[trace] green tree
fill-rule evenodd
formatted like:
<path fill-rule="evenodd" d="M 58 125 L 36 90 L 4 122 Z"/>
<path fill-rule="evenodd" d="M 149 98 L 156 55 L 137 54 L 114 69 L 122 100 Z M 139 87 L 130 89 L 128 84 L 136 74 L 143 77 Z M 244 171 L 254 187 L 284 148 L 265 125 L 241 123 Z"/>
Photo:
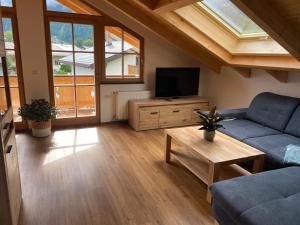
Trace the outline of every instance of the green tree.
<path fill-rule="evenodd" d="M 90 39 L 86 39 L 84 42 L 84 46 L 89 47 L 90 47 L 94 46 L 94 42 L 93 39 L 89 38 Z"/>
<path fill-rule="evenodd" d="M 8 42 L 13 42 L 13 34 L 11 30 L 7 31 L 4 32 L 5 41 Z"/>

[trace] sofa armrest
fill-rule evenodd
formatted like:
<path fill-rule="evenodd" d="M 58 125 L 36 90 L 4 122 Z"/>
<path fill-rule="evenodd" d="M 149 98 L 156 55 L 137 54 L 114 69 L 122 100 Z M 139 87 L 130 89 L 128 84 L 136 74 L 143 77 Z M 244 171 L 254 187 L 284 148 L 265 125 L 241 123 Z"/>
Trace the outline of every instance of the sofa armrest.
<path fill-rule="evenodd" d="M 242 119 L 246 117 L 247 109 L 248 108 L 240 108 L 242 109 L 237 109 L 221 110 L 217 110 L 218 114 L 223 117 L 227 117 L 237 119 Z"/>

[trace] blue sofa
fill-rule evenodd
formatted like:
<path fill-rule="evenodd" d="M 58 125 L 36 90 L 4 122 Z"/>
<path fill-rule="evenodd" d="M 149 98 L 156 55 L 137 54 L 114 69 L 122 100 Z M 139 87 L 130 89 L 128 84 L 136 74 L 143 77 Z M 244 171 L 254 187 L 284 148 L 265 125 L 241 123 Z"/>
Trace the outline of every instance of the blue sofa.
<path fill-rule="evenodd" d="M 237 119 L 235 120 L 221 123 L 225 127 L 218 130 L 224 133 L 266 153 L 266 169 L 273 169 L 285 167 L 284 159 L 286 148 L 289 144 L 298 145 L 300 146 L 300 99 L 291 97 L 278 95 L 271 93 L 261 93 L 255 97 L 249 107 L 245 109 L 225 110 L 219 112 L 222 116 L 233 117 Z"/>
<path fill-rule="evenodd" d="M 220 131 L 230 136 L 256 148 L 266 153 L 266 169 L 276 169 L 249 176 L 241 177 L 216 183 L 211 188 L 213 199 L 212 207 L 215 217 L 220 225 L 300 225 L 300 167 L 288 167 L 284 160 L 288 145 L 292 145 L 300 146 L 300 99 L 268 93 L 263 93 L 256 96 L 250 105 L 248 109 L 223 110 L 219 112 L 222 116 L 234 117 L 236 120 L 222 123 L 224 127 Z"/>

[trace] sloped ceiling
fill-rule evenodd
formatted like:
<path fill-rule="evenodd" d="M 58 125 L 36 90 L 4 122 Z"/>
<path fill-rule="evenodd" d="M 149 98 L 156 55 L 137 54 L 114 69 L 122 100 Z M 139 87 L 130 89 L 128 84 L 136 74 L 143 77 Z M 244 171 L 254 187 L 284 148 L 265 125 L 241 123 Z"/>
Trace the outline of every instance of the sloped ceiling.
<path fill-rule="evenodd" d="M 176 46 L 184 50 L 196 59 L 218 73 L 223 65 L 228 65 L 233 67 L 240 71 L 248 77 L 247 73 L 252 68 L 260 68 L 269 71 L 290 71 L 295 70 L 300 71 L 300 44 L 299 40 L 300 14 L 300 4 L 298 0 L 287 0 L 283 1 L 279 0 L 231 0 L 235 4 L 268 33 L 268 34 L 281 45 L 272 40 L 263 40 L 241 41 L 234 44 L 234 48 L 227 48 L 222 42 L 222 35 L 219 42 L 214 38 L 221 33 L 210 34 L 205 30 L 202 25 L 198 26 L 190 21 L 183 15 L 185 10 L 197 1 L 189 0 L 104 0 L 141 24 Z M 285 9 L 278 13 L 278 8 Z M 88 0 L 91 4 L 94 0 Z M 280 81 L 286 80 L 281 77 Z M 245 68 L 248 69 L 245 74 Z"/>

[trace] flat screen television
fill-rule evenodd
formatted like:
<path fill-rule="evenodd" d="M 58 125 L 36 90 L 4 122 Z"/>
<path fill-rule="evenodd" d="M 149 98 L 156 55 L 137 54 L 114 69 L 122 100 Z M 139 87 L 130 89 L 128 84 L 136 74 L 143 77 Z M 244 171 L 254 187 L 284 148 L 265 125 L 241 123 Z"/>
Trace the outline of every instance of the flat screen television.
<path fill-rule="evenodd" d="M 200 68 L 156 68 L 156 92 L 155 96 L 158 98 L 170 98 L 186 96 L 193 96 L 198 95 L 199 85 L 200 72 Z"/>

